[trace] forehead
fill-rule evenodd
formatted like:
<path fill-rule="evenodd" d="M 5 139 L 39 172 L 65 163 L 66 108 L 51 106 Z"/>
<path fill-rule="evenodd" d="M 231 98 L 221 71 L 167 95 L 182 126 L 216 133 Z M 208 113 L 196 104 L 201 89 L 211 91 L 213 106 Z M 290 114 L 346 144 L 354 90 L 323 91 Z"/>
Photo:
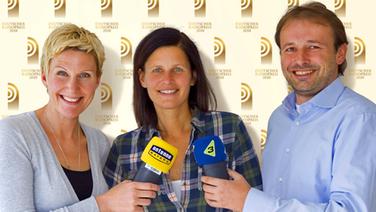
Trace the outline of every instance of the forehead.
<path fill-rule="evenodd" d="M 334 43 L 334 34 L 330 26 L 326 24 L 321 20 L 311 19 L 291 19 L 286 22 L 282 28 L 280 36 L 282 46 L 286 42 L 290 42 L 296 40 L 308 40 L 326 43 Z"/>
<path fill-rule="evenodd" d="M 145 65 L 152 63 L 159 62 L 159 61 L 170 62 L 178 61 L 180 63 L 184 62 L 185 63 L 189 63 L 188 58 L 186 54 L 180 47 L 176 46 L 164 46 L 158 48 L 150 55 L 146 61 Z"/>

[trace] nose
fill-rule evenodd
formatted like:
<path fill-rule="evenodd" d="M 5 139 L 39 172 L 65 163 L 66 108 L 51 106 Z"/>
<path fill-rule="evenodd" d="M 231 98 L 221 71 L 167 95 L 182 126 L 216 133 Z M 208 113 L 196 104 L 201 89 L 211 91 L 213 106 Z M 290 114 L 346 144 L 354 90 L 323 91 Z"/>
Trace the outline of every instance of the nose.
<path fill-rule="evenodd" d="M 174 77 L 174 72 L 172 71 L 165 71 L 162 76 L 162 82 L 166 84 L 169 84 L 173 81 Z"/>
<path fill-rule="evenodd" d="M 300 65 L 306 64 L 309 63 L 309 57 L 308 52 L 304 49 L 300 49 L 296 51 L 294 59 L 295 63 L 299 64 Z"/>
<path fill-rule="evenodd" d="M 68 80 L 66 85 L 68 89 L 69 88 L 70 90 L 74 90 L 73 91 L 78 89 L 79 85 L 79 79 L 75 77 L 70 77 L 69 80 Z"/>

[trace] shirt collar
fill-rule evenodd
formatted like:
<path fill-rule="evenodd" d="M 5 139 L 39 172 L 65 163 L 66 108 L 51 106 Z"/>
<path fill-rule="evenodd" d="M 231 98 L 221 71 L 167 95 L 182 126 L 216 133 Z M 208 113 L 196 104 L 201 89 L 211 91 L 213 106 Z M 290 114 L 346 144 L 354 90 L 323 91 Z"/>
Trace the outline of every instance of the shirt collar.
<path fill-rule="evenodd" d="M 192 118 L 191 123 L 194 130 L 198 130 L 199 133 L 205 131 L 205 120 L 203 116 L 205 115 L 204 113 L 197 109 L 194 109 L 192 112 Z M 143 130 L 145 134 L 145 138 L 148 142 L 154 136 L 161 137 L 160 132 L 154 127 L 143 127 L 142 131 Z"/>
<path fill-rule="evenodd" d="M 306 107 L 310 107 L 314 106 L 324 108 L 331 108 L 335 106 L 336 105 L 339 98 L 345 88 L 345 87 L 341 81 L 340 78 L 338 78 L 335 80 L 325 88 L 308 101 L 301 105 L 303 108 Z M 295 111 L 295 105 L 296 97 L 295 92 L 291 92 L 283 101 L 283 106 L 289 111 Z"/>

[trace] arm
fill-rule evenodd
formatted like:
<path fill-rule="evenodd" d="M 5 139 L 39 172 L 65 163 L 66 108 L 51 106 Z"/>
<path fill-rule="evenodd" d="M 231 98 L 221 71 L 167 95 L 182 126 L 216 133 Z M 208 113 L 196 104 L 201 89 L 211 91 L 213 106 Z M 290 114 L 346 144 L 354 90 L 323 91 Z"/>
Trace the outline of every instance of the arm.
<path fill-rule="evenodd" d="M 376 144 L 375 140 L 376 136 L 376 114 L 366 113 L 364 114 L 348 114 L 341 123 L 336 134 L 334 144 L 332 170 L 332 179 L 329 193 L 330 195 L 327 201 L 320 203 L 304 202 L 297 199 L 282 199 L 277 197 L 273 197 L 256 189 L 251 189 L 249 193 L 243 211 L 325 211 L 329 212 L 334 211 L 350 211 L 359 212 L 376 210 L 376 191 L 375 187 L 376 183 Z"/>
<path fill-rule="evenodd" d="M 31 155 L 25 142 L 18 139 L 18 135 L 12 130 L 4 124 L 0 122 L 0 168 L 1 172 L 0 177 L 0 211 L 35 211 L 34 202 L 33 177 L 33 168 L 31 162 Z"/>
<path fill-rule="evenodd" d="M 107 192 L 105 194 L 101 195 L 96 198 L 98 204 L 101 211 L 121 210 L 124 211 L 141 211 L 143 210 L 142 206 L 147 206 L 151 204 L 151 200 L 156 197 L 156 194 L 159 190 L 159 186 L 151 183 L 134 182 L 127 180 L 121 181 L 126 178 L 123 176 L 123 172 L 119 158 L 120 157 L 119 148 L 117 144 L 119 140 L 115 140 L 113 143 L 104 168 L 103 173 L 108 184 L 111 189 Z M 127 146 L 128 149 L 132 147 Z"/>
<path fill-rule="evenodd" d="M 261 175 L 258 160 L 253 148 L 252 142 L 243 123 L 240 118 L 237 117 L 236 124 L 234 124 L 235 140 L 232 145 L 232 151 L 233 159 L 235 162 L 235 167 L 231 166 L 237 171 L 228 170 L 229 173 L 233 180 L 224 180 L 203 176 L 201 180 L 204 184 L 203 188 L 205 192 L 205 198 L 210 206 L 220 208 L 225 208 L 237 211 L 240 211 L 243 207 L 244 202 L 251 185 L 255 187 L 261 188 Z"/>

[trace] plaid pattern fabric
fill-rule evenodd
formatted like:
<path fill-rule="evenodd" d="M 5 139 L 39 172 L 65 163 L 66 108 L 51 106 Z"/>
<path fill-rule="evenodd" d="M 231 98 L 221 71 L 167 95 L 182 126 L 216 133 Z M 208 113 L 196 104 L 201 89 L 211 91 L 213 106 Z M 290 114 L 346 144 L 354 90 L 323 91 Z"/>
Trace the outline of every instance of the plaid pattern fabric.
<path fill-rule="evenodd" d="M 206 113 L 195 111 L 192 120 L 192 129 L 190 143 L 185 157 L 181 179 L 183 183 L 181 192 L 181 201 L 178 201 L 170 181 L 165 174 L 162 174 L 162 183 L 160 186 L 161 190 L 150 206 L 144 209 L 150 211 L 227 211 L 223 209 L 210 207 L 205 201 L 201 181 L 202 170 L 196 163 L 193 154 L 193 141 L 201 137 L 209 135 L 216 135 L 220 137 L 224 143 L 227 156 L 227 162 L 228 168 L 232 169 L 242 174 L 252 187 L 262 189 L 262 183 L 260 169 L 258 160 L 253 148 L 251 140 L 244 125 L 239 116 L 231 113 L 223 112 L 208 112 Z M 138 167 L 140 167 L 142 162 L 140 159 L 143 151 L 150 139 L 154 136 L 161 137 L 157 129 L 141 127 L 133 131 L 121 135 L 116 138 L 113 144 L 103 171 L 104 175 L 109 186 L 112 187 L 126 179 L 132 180 L 137 172 Z"/>

